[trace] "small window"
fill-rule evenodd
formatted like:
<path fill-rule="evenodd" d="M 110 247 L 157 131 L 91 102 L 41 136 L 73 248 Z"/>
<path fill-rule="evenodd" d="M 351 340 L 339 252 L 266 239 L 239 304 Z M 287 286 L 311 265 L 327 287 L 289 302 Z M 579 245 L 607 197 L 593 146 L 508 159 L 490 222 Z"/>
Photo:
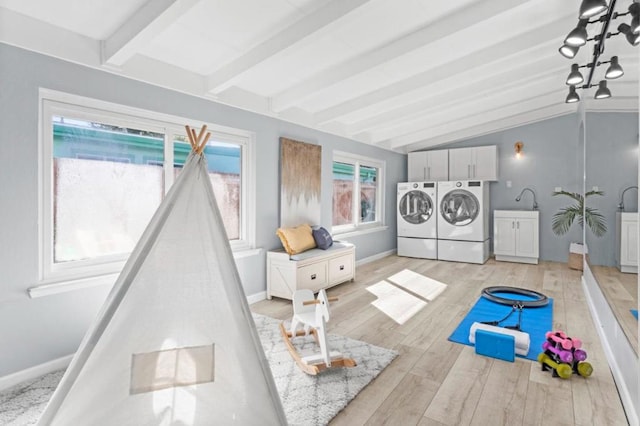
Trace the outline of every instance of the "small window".
<path fill-rule="evenodd" d="M 103 108 L 106 103 L 79 98 L 76 105 L 67 100 L 73 96 L 61 94 L 65 103 L 43 95 L 41 117 L 42 123 L 40 229 L 40 284 L 83 279 L 119 272 L 182 167 L 191 149 L 181 119 L 167 121 L 168 116 L 146 111 L 108 104 L 108 109 Z M 234 251 L 254 248 L 255 208 L 251 173 L 253 137 L 249 132 L 208 124 L 212 135 L 205 148 L 209 174 L 228 238 Z M 122 110 L 135 113 L 123 115 Z"/>
<path fill-rule="evenodd" d="M 83 121 L 77 118 L 67 121 L 65 117 L 53 115 L 52 119 L 53 133 L 53 260 L 55 264 L 109 256 L 125 255 L 131 251 L 160 203 L 163 192 L 162 166 L 146 164 L 141 156 L 153 154 L 162 165 L 163 155 L 164 135 L 135 128 L 123 128 L 96 121 Z"/>
<path fill-rule="evenodd" d="M 333 164 L 333 232 L 337 234 L 383 225 L 383 192 L 384 162 L 344 153 L 335 153 Z"/>

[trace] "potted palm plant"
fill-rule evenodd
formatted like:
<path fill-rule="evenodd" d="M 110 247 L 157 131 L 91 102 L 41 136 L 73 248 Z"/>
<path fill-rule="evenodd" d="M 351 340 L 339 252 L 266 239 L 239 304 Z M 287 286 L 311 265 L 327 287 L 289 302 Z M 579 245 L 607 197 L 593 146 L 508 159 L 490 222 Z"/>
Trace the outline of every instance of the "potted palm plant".
<path fill-rule="evenodd" d="M 605 217 L 594 208 L 585 206 L 585 199 L 590 196 L 595 195 L 604 195 L 603 191 L 592 190 L 587 192 L 583 195 L 579 193 L 564 191 L 555 191 L 552 196 L 564 195 L 573 199 L 575 203 L 567 207 L 561 209 L 553 216 L 552 225 L 553 232 L 557 235 L 563 235 L 568 232 L 577 217 L 579 225 L 583 228 L 586 221 L 588 227 L 595 236 L 600 237 L 604 235 L 607 230 Z M 570 249 L 569 260 L 569 268 L 576 269 L 582 270 L 582 254 L 587 252 L 581 244 L 571 244 L 577 249 Z"/>

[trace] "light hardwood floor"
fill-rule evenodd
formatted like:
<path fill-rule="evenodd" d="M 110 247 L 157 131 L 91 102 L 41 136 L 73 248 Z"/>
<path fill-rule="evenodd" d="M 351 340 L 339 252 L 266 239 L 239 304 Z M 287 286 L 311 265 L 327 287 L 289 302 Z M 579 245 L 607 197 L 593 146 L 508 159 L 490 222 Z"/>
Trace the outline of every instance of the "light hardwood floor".
<path fill-rule="evenodd" d="M 483 265 L 477 265 L 390 256 L 358 267 L 355 282 L 338 285 L 328 291 L 330 296 L 338 296 L 340 300 L 333 304 L 329 331 L 397 350 L 401 354 L 340 413 L 332 420 L 331 425 L 387 424 L 405 425 L 626 425 L 627 421 L 583 294 L 579 271 L 570 270 L 565 264 L 546 262 L 536 265 L 489 261 Z M 534 289 L 554 298 L 553 327 L 581 339 L 595 371 L 589 379 L 575 376 L 568 380 L 553 378 L 550 372 L 542 372 L 538 363 L 518 358 L 512 363 L 477 355 L 472 347 L 448 342 L 448 337 L 478 298 L 482 288 L 492 285 L 506 285 Z M 441 295 L 403 325 L 399 325 L 370 304 L 376 298 L 364 288 L 406 268 L 449 285 Z M 290 302 L 276 298 L 252 304 L 252 311 L 282 319 L 288 318 L 292 314 Z"/>
<path fill-rule="evenodd" d="M 602 291 L 627 338 L 636 352 L 638 354 L 638 322 L 629 310 L 633 309 L 638 309 L 638 274 L 621 273 L 616 267 L 592 266 L 592 271 L 597 280 Z"/>

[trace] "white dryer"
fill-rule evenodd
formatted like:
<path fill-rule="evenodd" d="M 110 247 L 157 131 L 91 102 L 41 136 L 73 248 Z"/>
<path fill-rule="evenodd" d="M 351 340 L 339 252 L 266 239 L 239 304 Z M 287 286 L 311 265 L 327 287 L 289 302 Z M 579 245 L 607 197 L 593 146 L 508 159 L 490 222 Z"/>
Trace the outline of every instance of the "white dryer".
<path fill-rule="evenodd" d="M 438 182 L 437 224 L 438 240 L 438 259 L 445 260 L 484 264 L 489 256 L 489 182 L 471 181 L 460 181 Z"/>
<path fill-rule="evenodd" d="M 432 259 L 437 259 L 437 227 L 436 222 L 437 182 L 408 182 L 406 183 L 398 183 L 397 196 L 397 228 L 398 244 L 397 255 L 402 256 Z"/>

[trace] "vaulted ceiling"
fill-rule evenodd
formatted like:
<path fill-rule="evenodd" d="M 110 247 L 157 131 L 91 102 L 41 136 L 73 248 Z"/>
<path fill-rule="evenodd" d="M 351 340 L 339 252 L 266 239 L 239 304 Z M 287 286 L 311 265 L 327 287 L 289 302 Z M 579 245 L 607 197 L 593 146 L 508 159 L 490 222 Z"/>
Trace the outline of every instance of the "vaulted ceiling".
<path fill-rule="evenodd" d="M 593 45 L 584 46 L 574 60 L 564 58 L 557 52 L 567 33 L 577 25 L 579 0 L 258 0 L 0 0 L 0 41 L 125 76 L 318 129 L 391 150 L 406 152 L 439 145 L 576 111 L 576 105 L 563 102 L 568 92 L 565 82 L 571 63 L 587 64 Z M 609 110 L 638 110 L 638 48 L 634 48 L 621 36 L 608 38 L 602 62 L 617 54 L 626 75 L 608 82 L 613 98 L 591 102 L 595 88 L 578 91 L 590 108 Z M 632 0 L 618 0 L 617 12 L 625 13 Z M 630 15 L 615 19 L 609 31 L 615 31 L 619 23 L 630 21 Z M 605 66 L 596 68 L 594 83 L 603 78 Z M 601 31 L 597 23 L 588 26 L 589 37 Z"/>

